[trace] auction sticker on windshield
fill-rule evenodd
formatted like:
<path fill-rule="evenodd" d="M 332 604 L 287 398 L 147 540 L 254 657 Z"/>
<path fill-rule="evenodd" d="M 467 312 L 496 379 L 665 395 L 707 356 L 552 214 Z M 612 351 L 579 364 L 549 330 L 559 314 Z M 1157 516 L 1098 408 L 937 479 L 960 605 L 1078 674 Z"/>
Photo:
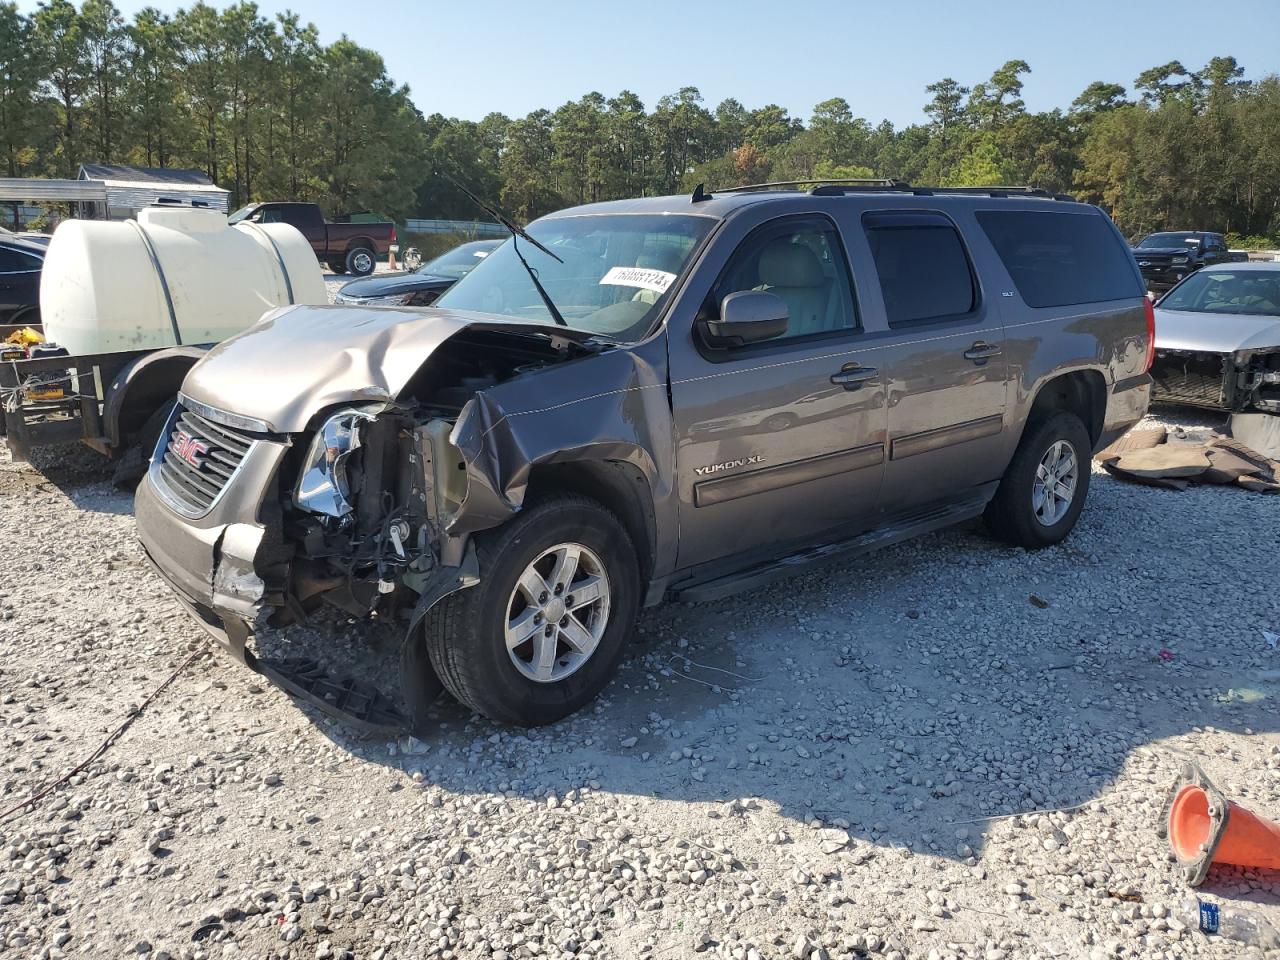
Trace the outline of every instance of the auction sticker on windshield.
<path fill-rule="evenodd" d="M 666 291 L 677 276 L 672 273 L 655 269 L 616 266 L 611 268 L 599 281 L 599 285 L 616 285 L 651 290 L 661 293 Z"/>

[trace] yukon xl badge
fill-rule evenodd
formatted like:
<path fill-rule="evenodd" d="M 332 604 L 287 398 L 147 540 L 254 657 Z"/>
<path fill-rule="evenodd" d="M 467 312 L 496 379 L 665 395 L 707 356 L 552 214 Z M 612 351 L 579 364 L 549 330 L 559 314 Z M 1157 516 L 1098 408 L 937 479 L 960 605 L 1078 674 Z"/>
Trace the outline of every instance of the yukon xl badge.
<path fill-rule="evenodd" d="M 700 476 L 705 476 L 750 465 L 761 464 L 765 459 L 760 455 L 753 455 L 745 458 L 741 458 L 695 468 L 695 473 Z"/>

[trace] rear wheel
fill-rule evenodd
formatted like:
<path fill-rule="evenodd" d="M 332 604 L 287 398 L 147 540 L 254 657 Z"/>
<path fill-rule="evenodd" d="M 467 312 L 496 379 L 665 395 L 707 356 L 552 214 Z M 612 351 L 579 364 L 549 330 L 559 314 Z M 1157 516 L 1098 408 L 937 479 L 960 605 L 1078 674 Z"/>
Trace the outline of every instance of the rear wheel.
<path fill-rule="evenodd" d="M 1059 411 L 1029 425 L 985 515 L 988 528 L 1000 539 L 1030 549 L 1045 547 L 1062 541 L 1074 528 L 1087 497 L 1090 475 L 1091 445 L 1088 432 L 1077 415 L 1067 411 Z"/>
<path fill-rule="evenodd" d="M 568 495 L 533 505 L 504 527 L 476 538 L 482 581 L 475 587 L 453 595 L 433 609 L 426 626 L 427 647 L 432 665 L 449 692 L 468 707 L 496 721 L 525 725 L 552 723 L 580 709 L 600 692 L 614 673 L 639 609 L 640 583 L 638 563 L 626 530 L 613 514 L 592 499 Z"/>
<path fill-rule="evenodd" d="M 376 263 L 376 259 L 373 251 L 365 247 L 355 247 L 348 251 L 345 261 L 346 269 L 353 275 L 359 277 L 370 275 L 374 270 Z"/>

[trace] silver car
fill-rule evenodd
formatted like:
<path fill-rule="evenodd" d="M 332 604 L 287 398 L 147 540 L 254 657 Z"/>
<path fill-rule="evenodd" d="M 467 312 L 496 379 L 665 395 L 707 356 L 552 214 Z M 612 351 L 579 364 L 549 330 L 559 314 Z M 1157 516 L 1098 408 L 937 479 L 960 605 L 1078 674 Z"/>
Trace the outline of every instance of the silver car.
<path fill-rule="evenodd" d="M 1231 411 L 1255 410 L 1280 414 L 1280 263 L 1234 263 L 1206 267 L 1185 279 L 1156 303 L 1156 359 L 1152 369 L 1154 402 L 1182 403 Z"/>

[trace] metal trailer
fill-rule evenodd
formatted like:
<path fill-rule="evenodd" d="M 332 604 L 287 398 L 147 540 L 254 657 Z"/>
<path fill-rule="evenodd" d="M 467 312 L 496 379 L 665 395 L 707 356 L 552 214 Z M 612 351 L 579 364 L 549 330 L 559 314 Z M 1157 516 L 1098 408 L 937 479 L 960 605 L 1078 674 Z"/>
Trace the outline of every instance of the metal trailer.
<path fill-rule="evenodd" d="M 122 371 L 147 351 L 78 356 L 57 356 L 32 359 L 9 359 L 0 364 L 0 397 L 3 403 L 3 418 L 0 422 L 0 431 L 15 459 L 26 460 L 33 445 L 79 441 L 110 457 L 118 445 L 104 428 L 103 406 L 113 383 Z M 62 387 L 64 396 L 54 399 L 33 399 L 28 396 L 26 386 L 39 381 Z M 0 342 L 28 325 L 0 325 Z"/>

